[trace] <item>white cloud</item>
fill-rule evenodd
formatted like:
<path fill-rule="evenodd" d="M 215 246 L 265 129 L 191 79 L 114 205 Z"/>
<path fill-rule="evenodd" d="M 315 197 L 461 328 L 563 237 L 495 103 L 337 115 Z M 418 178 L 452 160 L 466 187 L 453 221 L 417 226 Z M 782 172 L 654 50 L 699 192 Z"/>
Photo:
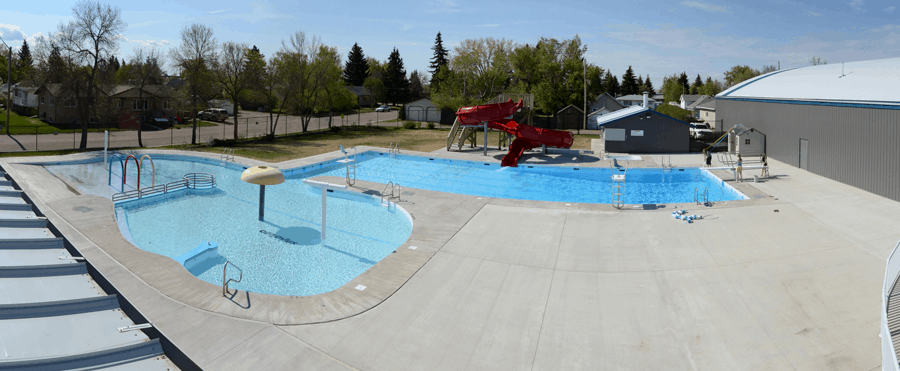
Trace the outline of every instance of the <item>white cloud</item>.
<path fill-rule="evenodd" d="M 822 16 L 822 14 L 815 12 L 814 12 L 810 10 L 806 10 L 807 14 L 807 15 L 811 16 L 818 17 Z"/>
<path fill-rule="evenodd" d="M 0 37 L 9 44 L 13 42 L 19 42 L 26 39 L 26 34 L 22 31 L 20 26 L 5 24 L 0 23 Z"/>
<path fill-rule="evenodd" d="M 885 7 L 884 11 L 889 13 L 894 11 L 897 8 L 894 6 L 890 6 L 886 8 Z"/>
<path fill-rule="evenodd" d="M 119 35 L 119 38 L 123 39 L 126 42 L 131 43 L 135 43 L 139 44 L 143 46 L 158 47 L 169 45 L 171 43 L 167 40 L 158 40 L 160 41 L 152 40 L 136 40 L 138 39 L 132 40 L 124 35 Z"/>
<path fill-rule="evenodd" d="M 685 6 L 691 7 L 710 12 L 717 12 L 730 13 L 726 7 L 718 5 L 705 3 L 697 1 L 683 1 L 681 4 Z M 861 0 L 851 0 L 854 1 L 863 1 Z"/>
<path fill-rule="evenodd" d="M 851 8 L 852 8 L 856 10 L 862 10 L 862 5 L 866 4 L 865 3 L 865 0 L 849 0 L 851 1 L 847 4 L 851 6 Z"/>
<path fill-rule="evenodd" d="M 230 8 L 226 8 L 228 9 L 223 9 L 209 12 L 209 14 L 215 14 L 226 11 L 230 10 Z"/>

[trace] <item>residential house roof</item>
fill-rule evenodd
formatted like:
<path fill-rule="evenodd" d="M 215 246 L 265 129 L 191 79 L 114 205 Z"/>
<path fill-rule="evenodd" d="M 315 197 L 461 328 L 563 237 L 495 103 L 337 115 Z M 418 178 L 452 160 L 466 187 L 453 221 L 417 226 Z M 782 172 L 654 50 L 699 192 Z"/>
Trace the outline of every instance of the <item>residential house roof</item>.
<path fill-rule="evenodd" d="M 148 97 L 169 97 L 174 93 L 174 89 L 167 85 L 145 85 L 143 88 L 143 94 L 140 94 L 140 90 L 138 86 L 124 85 L 116 85 L 109 93 L 110 97 L 117 98 L 138 98 L 139 96 Z"/>
<path fill-rule="evenodd" d="M 618 110 L 624 108 L 624 105 L 621 104 L 621 102 L 617 101 L 615 97 L 605 92 L 597 97 L 594 101 L 590 103 L 589 107 L 595 106 L 598 102 L 602 101 L 605 103 L 599 108 L 605 108 L 610 111 Z"/>
<path fill-rule="evenodd" d="M 639 95 L 631 94 L 633 95 L 628 95 L 619 97 L 617 98 L 620 102 L 623 101 L 643 101 L 643 95 Z M 648 102 L 651 102 L 655 103 L 656 101 L 655 99 L 648 97 Z"/>
<path fill-rule="evenodd" d="M 702 109 L 715 111 L 716 99 L 713 97 L 707 97 L 701 101 L 697 102 L 694 106 L 698 109 Z"/>
<path fill-rule="evenodd" d="M 695 95 L 683 94 L 682 93 L 681 98 L 684 102 L 686 108 L 690 105 L 692 104 L 702 97 L 704 97 L 704 95 Z"/>
<path fill-rule="evenodd" d="M 868 106 L 877 105 L 886 108 L 897 108 L 900 104 L 900 95 L 896 87 L 900 81 L 900 58 L 883 59 L 820 65 L 775 71 L 754 78 L 738 84 L 717 95 L 719 99 L 751 99 L 785 101 L 814 102 L 823 104 L 860 105 Z"/>
<path fill-rule="evenodd" d="M 39 93 L 42 91 L 45 91 L 54 97 L 59 97 L 62 91 L 62 84 L 56 83 L 48 83 L 42 85 L 38 88 L 36 92 Z"/>
<path fill-rule="evenodd" d="M 370 91 L 365 87 L 361 86 L 347 86 L 346 88 L 352 93 L 358 96 L 367 96 L 371 95 Z"/>
<path fill-rule="evenodd" d="M 704 105 L 708 104 L 711 100 L 714 104 L 715 98 L 705 95 L 697 95 L 695 100 L 689 104 L 686 103 L 685 109 L 693 111 L 698 107 Z"/>

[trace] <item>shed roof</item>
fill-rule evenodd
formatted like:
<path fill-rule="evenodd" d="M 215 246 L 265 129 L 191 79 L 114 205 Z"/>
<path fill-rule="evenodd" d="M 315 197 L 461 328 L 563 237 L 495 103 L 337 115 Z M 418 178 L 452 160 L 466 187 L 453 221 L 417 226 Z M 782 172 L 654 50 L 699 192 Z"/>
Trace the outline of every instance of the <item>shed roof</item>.
<path fill-rule="evenodd" d="M 597 125 L 600 127 L 622 119 L 644 113 L 651 113 L 654 115 L 665 117 L 689 126 L 694 126 L 681 120 L 676 119 L 658 112 L 654 111 L 642 106 L 632 106 L 627 108 L 610 113 L 596 118 Z"/>
<path fill-rule="evenodd" d="M 885 108 L 900 108 L 900 92 L 896 87 L 900 81 L 900 58 L 885 59 L 851 62 L 840 64 L 830 64 L 775 71 L 740 83 L 715 96 L 720 99 L 738 99 L 767 100 L 787 102 L 811 102 L 823 104 L 854 105 L 870 106 L 879 105 Z"/>
<path fill-rule="evenodd" d="M 557 111 L 557 114 L 561 113 L 564 111 L 571 109 L 577 110 L 578 112 L 583 114 L 585 112 L 580 108 L 572 104 L 569 105 Z"/>

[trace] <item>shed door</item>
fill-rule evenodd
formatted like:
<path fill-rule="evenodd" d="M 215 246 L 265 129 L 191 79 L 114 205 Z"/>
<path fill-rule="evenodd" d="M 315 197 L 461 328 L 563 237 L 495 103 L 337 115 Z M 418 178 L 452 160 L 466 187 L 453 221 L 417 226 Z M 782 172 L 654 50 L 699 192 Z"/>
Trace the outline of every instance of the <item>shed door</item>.
<path fill-rule="evenodd" d="M 804 139 L 800 139 L 800 155 L 799 166 L 801 169 L 808 170 L 808 140 Z"/>

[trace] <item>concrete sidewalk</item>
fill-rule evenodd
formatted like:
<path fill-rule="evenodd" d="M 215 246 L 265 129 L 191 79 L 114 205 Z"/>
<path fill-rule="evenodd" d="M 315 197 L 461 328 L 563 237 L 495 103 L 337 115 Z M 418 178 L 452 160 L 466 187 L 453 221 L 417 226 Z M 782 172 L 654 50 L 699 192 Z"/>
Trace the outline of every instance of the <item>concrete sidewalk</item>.
<path fill-rule="evenodd" d="M 757 183 L 731 183 L 752 199 L 718 204 L 711 208 L 687 204 L 616 210 L 608 205 L 509 200 L 410 189 L 401 205 L 415 217 L 413 237 L 402 246 L 423 245 L 429 257 L 404 277 L 397 277 L 398 269 L 375 269 L 396 265 L 400 260 L 383 261 L 347 285 L 364 284 L 380 293 L 387 282 L 404 281 L 377 304 L 354 315 L 324 323 L 288 325 L 260 318 L 294 316 L 313 298 L 281 302 L 277 309 L 256 299 L 246 308 L 221 296 L 221 288 L 199 284 L 173 270 L 171 283 L 198 302 L 144 277 L 151 271 L 169 270 L 169 265 L 148 264 L 146 254 L 112 247 L 123 238 L 102 211 L 112 209 L 109 200 L 75 195 L 40 167 L 7 164 L 29 160 L 7 159 L 0 161 L 16 179 L 27 179 L 27 192 L 80 251 L 161 331 L 203 369 L 242 369 L 481 370 L 516 369 L 546 370 L 667 369 L 738 370 L 867 370 L 880 368 L 879 309 L 885 259 L 900 236 L 893 222 L 900 218 L 900 204 L 770 159 L 772 177 Z M 676 208 L 705 216 L 693 225 L 674 220 L 669 213 Z M 422 156 L 482 159 L 479 153 L 435 151 Z M 340 156 L 333 153 L 275 165 L 291 167 Z M 701 156 L 672 157 L 673 164 L 700 162 Z M 359 183 L 359 191 L 378 188 L 379 184 Z M 644 166 L 657 162 L 656 155 L 642 158 Z M 609 166 L 600 159 L 587 166 Z"/>

